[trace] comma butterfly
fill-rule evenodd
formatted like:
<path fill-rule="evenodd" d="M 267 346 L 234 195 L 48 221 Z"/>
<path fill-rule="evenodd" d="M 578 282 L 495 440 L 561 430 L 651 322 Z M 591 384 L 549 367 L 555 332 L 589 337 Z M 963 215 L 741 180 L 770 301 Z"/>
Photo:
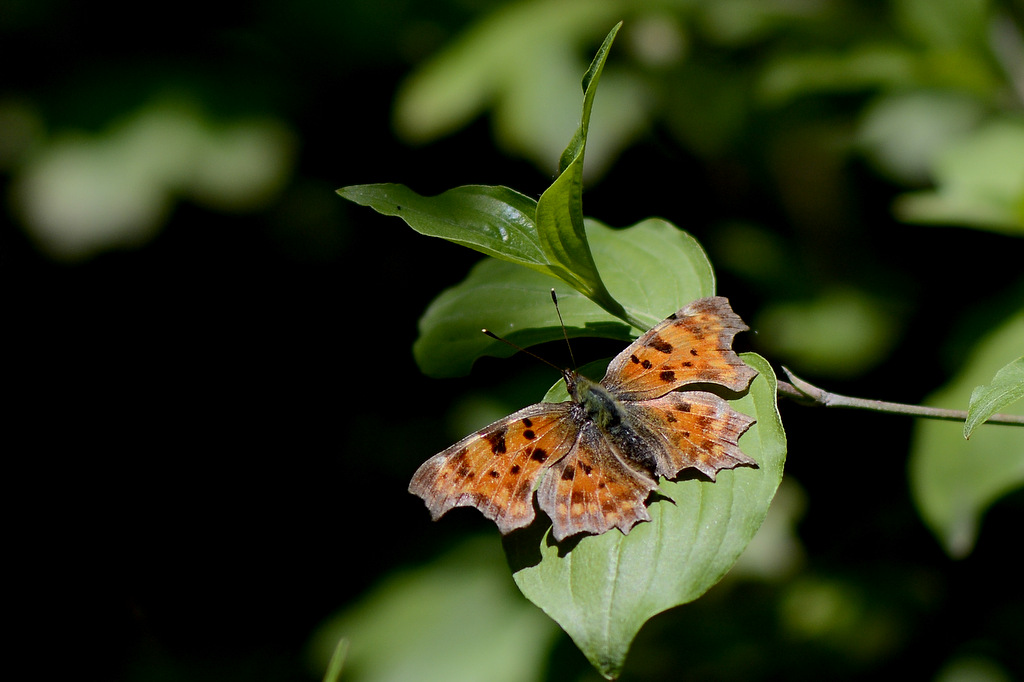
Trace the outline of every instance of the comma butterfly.
<path fill-rule="evenodd" d="M 740 451 L 737 441 L 755 420 L 732 409 L 724 398 L 703 390 L 675 390 L 690 384 L 716 384 L 734 391 L 744 391 L 758 372 L 744 364 L 731 347 L 734 334 L 748 329 L 724 297 L 707 297 L 690 303 L 642 335 L 612 360 L 600 384 L 568 369 L 562 373 L 571 400 L 558 403 L 538 403 L 518 411 L 465 438 L 426 461 L 414 474 L 409 490 L 423 499 L 435 520 L 456 506 L 474 506 L 497 525 L 503 535 L 528 525 L 535 519 L 534 492 L 539 506 L 552 520 L 554 538 L 559 541 L 581 532 L 601 534 L 616 526 L 625 535 L 638 522 L 651 520 L 645 504 L 650 493 L 657 489 L 656 476 L 675 478 L 683 469 L 694 468 L 714 481 L 718 471 L 742 465 L 757 466 L 755 461 Z"/>

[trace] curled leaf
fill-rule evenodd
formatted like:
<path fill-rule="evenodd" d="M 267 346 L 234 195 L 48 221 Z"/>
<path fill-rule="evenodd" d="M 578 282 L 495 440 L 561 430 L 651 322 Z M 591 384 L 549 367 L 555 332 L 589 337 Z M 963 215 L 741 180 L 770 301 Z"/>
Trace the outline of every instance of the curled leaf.
<path fill-rule="evenodd" d="M 971 395 L 967 419 L 964 425 L 964 438 L 969 439 L 975 428 L 997 412 L 1002 410 L 1009 405 L 1024 397 L 1024 355 L 1003 367 L 997 372 L 990 383 L 975 388 Z"/>

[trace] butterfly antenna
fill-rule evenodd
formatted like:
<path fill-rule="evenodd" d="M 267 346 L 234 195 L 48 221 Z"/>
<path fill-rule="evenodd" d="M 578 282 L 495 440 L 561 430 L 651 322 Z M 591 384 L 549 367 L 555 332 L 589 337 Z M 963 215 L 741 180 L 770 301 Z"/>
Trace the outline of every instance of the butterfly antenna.
<path fill-rule="evenodd" d="M 566 342 L 571 362 L 574 370 L 578 369 L 577 368 L 576 362 L 573 354 L 567 331 L 562 318 L 558 304 L 556 292 L 553 287 L 550 292 L 553 303 L 563 332 L 563 336 Z"/>
<path fill-rule="evenodd" d="M 495 339 L 510 346 L 518 351 L 522 352 L 538 360 L 543 363 L 552 367 L 561 372 L 562 368 L 558 366 L 546 359 L 510 341 L 501 337 L 485 328 L 480 331 L 494 340 Z"/>

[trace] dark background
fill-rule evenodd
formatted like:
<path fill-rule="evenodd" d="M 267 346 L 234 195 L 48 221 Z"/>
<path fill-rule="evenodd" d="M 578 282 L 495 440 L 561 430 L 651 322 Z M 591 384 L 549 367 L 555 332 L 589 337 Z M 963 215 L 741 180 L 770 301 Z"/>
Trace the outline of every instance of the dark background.
<path fill-rule="evenodd" d="M 400 140 L 390 127 L 394 92 L 413 67 L 501 2 L 336 2 L 186 3 L 144 10 L 115 5 L 5 0 L 0 14 L 1 100 L 28 102 L 48 136 L 68 129 L 96 133 L 170 86 L 190 91 L 214 120 L 259 113 L 284 122 L 297 138 L 289 179 L 265 208 L 236 212 L 212 209 L 183 198 L 175 201 L 158 235 L 142 245 L 68 260 L 41 251 L 13 210 L 3 212 L 0 259 L 6 281 L 8 425 L 8 561 L 20 569 L 10 588 L 33 671 L 103 679 L 317 679 L 302 653 L 319 622 L 357 599 L 393 568 L 425 562 L 468 530 L 488 530 L 470 514 L 434 526 L 405 486 L 418 462 L 449 443 L 444 415 L 469 385 L 485 391 L 532 364 L 517 359 L 482 363 L 468 381 L 422 377 L 410 356 L 418 317 L 437 292 L 461 279 L 478 256 L 456 246 L 418 236 L 399 222 L 342 201 L 332 191 L 347 184 L 399 181 L 426 195 L 462 184 L 503 184 L 535 197 L 551 182 L 557 151 L 546 170 L 500 151 L 485 115 L 445 138 L 416 146 Z M 838 282 L 878 295 L 902 315 L 898 341 L 881 360 L 853 375 L 824 380 L 836 391 L 915 403 L 947 381 L 954 360 L 1021 291 L 1021 240 L 992 232 L 895 223 L 890 204 L 906 187 L 883 178 L 860 158 L 845 157 L 823 195 L 813 156 L 777 147 L 815 124 L 850 125 L 869 92 L 819 96 L 750 119 L 729 151 L 709 158 L 686 147 L 661 112 L 586 191 L 585 211 L 613 226 L 661 215 L 693 233 L 718 263 L 717 227 L 725 221 L 750 221 L 776 237 L 788 258 L 765 279 L 741 268 L 718 267 L 719 288 L 748 321 L 772 301 L 807 296 Z M 810 571 L 843 576 L 875 591 L 928 582 L 928 599 L 886 602 L 902 615 L 903 647 L 876 659 L 852 663 L 826 647 L 807 657 L 763 634 L 779 657 L 763 679 L 800 670 L 852 678 L 900 671 L 931 680 L 945 658 L 934 651 L 979 651 L 1012 675 L 1024 675 L 1022 595 L 1008 552 L 1019 543 L 1023 507 L 1019 492 L 993 507 L 970 559 L 952 562 L 919 519 L 907 492 L 905 461 L 913 425 L 898 417 L 828 412 L 782 404 L 791 449 L 787 474 L 801 483 L 810 510 L 798 527 Z M 787 43 L 757 42 L 736 49 L 699 45 L 712 61 L 751 71 Z M 579 654 L 563 641 L 557 659 L 577 676 L 587 669 Z M 746 596 L 753 623 L 774 597 L 768 588 Z M 21 172 L 18 159 L 0 170 L 6 197 Z M 774 357 L 752 333 L 738 344 Z M 584 61 L 604 36 L 600 30 L 580 52 Z M 991 296 L 980 301 L 974 283 L 983 280 Z"/>

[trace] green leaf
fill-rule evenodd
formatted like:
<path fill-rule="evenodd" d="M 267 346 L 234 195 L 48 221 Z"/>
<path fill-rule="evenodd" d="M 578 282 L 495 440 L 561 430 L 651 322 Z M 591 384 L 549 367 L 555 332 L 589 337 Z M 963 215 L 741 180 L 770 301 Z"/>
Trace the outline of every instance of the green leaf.
<path fill-rule="evenodd" d="M 968 439 L 976 427 L 984 422 L 994 414 L 1004 409 L 1024 396 L 1024 355 L 1003 367 L 997 372 L 989 384 L 976 387 L 971 395 L 967 419 L 964 425 L 964 438 Z"/>
<path fill-rule="evenodd" d="M 694 479 L 660 483 L 662 492 L 676 501 L 657 500 L 649 508 L 653 521 L 635 526 L 627 536 L 616 531 L 582 538 L 567 551 L 549 540 L 549 526 L 539 538 L 535 526 L 506 537 L 505 548 L 516 582 L 525 595 L 562 626 L 595 667 L 608 679 L 614 679 L 622 668 L 631 643 L 643 624 L 655 614 L 698 598 L 725 575 L 753 537 L 763 521 L 782 476 L 786 450 L 785 436 L 777 410 L 775 377 L 769 364 L 756 354 L 742 354 L 744 361 L 759 372 L 746 395 L 729 403 L 736 409 L 758 419 L 739 442 L 743 451 L 758 461 L 759 468 L 739 468 L 721 472 L 716 482 Z"/>
<path fill-rule="evenodd" d="M 899 197 L 893 209 L 899 219 L 909 222 L 967 226 L 1024 236 L 1024 118 L 1014 117 L 994 120 L 978 130 L 951 143 L 937 155 L 932 170 L 937 187 L 934 191 L 910 192 Z"/>
<path fill-rule="evenodd" d="M 858 376 L 886 357 L 895 343 L 898 332 L 898 316 L 886 309 L 885 302 L 855 289 L 829 288 L 819 292 L 811 299 L 770 303 L 763 307 L 753 324 L 763 335 L 764 351 L 776 361 L 791 367 L 797 372 L 804 371 L 820 376 L 845 377 Z"/>
<path fill-rule="evenodd" d="M 897 44 L 864 43 L 840 54 L 825 52 L 798 53 L 783 51 L 766 64 L 755 87 L 755 94 L 761 102 L 770 106 L 782 106 L 799 97 L 809 94 L 860 91 L 870 88 L 900 88 L 914 83 L 918 67 L 917 56 L 905 47 Z"/>
<path fill-rule="evenodd" d="M 564 289 L 554 278 L 507 263 L 490 259 L 478 263 L 464 281 L 438 296 L 420 319 L 420 335 L 414 346 L 414 354 L 423 373 L 436 377 L 465 375 L 477 358 L 483 355 L 506 357 L 515 352 L 506 345 L 486 337 L 479 332 L 484 327 L 523 347 L 563 337 L 548 291 L 555 286 L 562 314 L 569 336 L 598 336 L 629 341 L 634 335 L 626 324 L 575 291 Z M 705 253 L 693 237 L 665 221 L 651 218 L 626 229 L 613 229 L 591 220 L 586 223 L 594 255 L 609 287 L 631 318 L 638 319 L 638 331 L 644 331 L 691 300 L 714 294 L 714 274 Z"/>
<path fill-rule="evenodd" d="M 939 50 L 980 49 L 989 44 L 989 31 L 991 20 L 991 0 L 893 0 L 892 10 L 898 26 L 921 44 Z"/>
<path fill-rule="evenodd" d="M 327 669 L 323 678 L 323 682 L 339 682 L 341 674 L 344 668 L 344 663 L 347 656 L 349 645 L 349 641 L 344 638 L 340 638 L 328 662 Z"/>
<path fill-rule="evenodd" d="M 928 181 L 930 170 L 937 155 L 953 141 L 971 132 L 988 113 L 985 103 L 979 98 L 970 96 L 960 91 L 942 90 L 899 90 L 877 97 L 864 111 L 857 136 L 859 144 L 875 167 L 884 175 L 905 185 L 920 186 Z"/>
<path fill-rule="evenodd" d="M 559 277 L 613 314 L 625 318 L 626 313 L 605 287 L 593 258 L 587 239 L 582 207 L 582 181 L 586 142 L 596 89 L 611 45 L 620 26 L 621 22 L 609 32 L 583 79 L 584 101 L 581 123 L 569 145 L 561 156 L 559 167 L 560 175 L 543 194 L 537 204 L 536 221 L 541 247 L 553 267 L 560 269 Z"/>
<path fill-rule="evenodd" d="M 343 638 L 349 642 L 343 678 L 345 682 L 384 682 L 388 680 L 415 680 L 423 682 L 475 682 L 479 680 L 506 682 L 526 682 L 539 679 L 559 630 L 517 592 L 508 576 L 495 533 L 471 538 L 425 566 L 396 573 L 372 589 L 356 603 L 325 622 L 312 637 L 310 653 L 318 668 L 328 667 L 337 642 Z"/>
<path fill-rule="evenodd" d="M 990 425 L 974 431 L 970 441 L 964 440 L 961 424 L 920 419 L 915 426 L 909 464 L 909 477 L 915 502 L 923 519 L 951 556 L 964 557 L 970 552 L 975 542 L 981 517 L 985 510 L 1004 494 L 1024 484 L 1024 429 L 1011 426 Z M 967 403 L 975 387 L 996 375 L 1006 358 L 1019 353 L 1024 344 L 1024 312 L 1020 312 L 978 344 L 956 377 L 942 389 L 927 398 L 926 404 L 944 407 Z M 1024 414 L 1024 404 L 1004 404 L 1002 411 L 1012 414 Z"/>
<path fill-rule="evenodd" d="M 552 272 L 540 246 L 534 219 L 537 204 L 534 200 L 506 187 L 496 186 L 464 186 L 455 188 L 433 197 L 425 197 L 400 184 L 383 183 L 349 186 L 336 190 L 339 195 L 357 204 L 370 207 L 384 215 L 399 217 L 420 234 L 444 239 L 471 248 L 487 255 L 517 263 L 545 272 Z"/>
<path fill-rule="evenodd" d="M 461 283 L 442 292 L 431 304 L 419 320 L 420 334 L 413 347 L 414 356 L 423 374 L 436 377 L 460 376 L 468 373 L 474 361 L 482 355 L 506 357 L 515 353 L 514 349 L 481 333 L 486 328 L 511 342 L 524 347 L 560 338 L 561 333 L 549 293 L 553 287 L 557 289 L 560 308 L 570 337 L 583 332 L 592 335 L 628 338 L 628 327 L 575 291 L 559 286 L 556 279 L 501 261 L 487 259 L 478 263 Z"/>

